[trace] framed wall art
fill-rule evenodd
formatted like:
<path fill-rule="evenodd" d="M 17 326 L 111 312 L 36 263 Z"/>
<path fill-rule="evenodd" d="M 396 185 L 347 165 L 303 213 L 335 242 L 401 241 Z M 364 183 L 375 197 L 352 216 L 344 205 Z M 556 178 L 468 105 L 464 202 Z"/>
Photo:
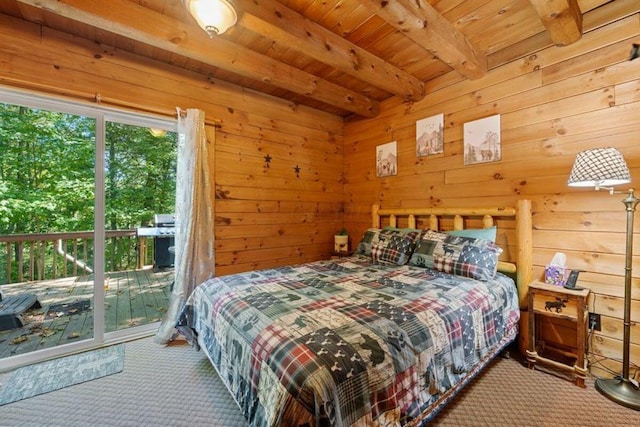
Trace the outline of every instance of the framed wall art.
<path fill-rule="evenodd" d="M 434 116 L 416 121 L 416 156 L 420 157 L 443 153 L 444 141 L 444 114 L 439 114 Z"/>
<path fill-rule="evenodd" d="M 388 143 L 376 146 L 376 176 L 379 177 L 397 175 L 397 141 L 393 141 Z"/>
<path fill-rule="evenodd" d="M 500 161 L 501 159 L 500 115 L 496 115 L 465 123 L 464 126 L 464 164 L 469 165 L 481 163 Z"/>

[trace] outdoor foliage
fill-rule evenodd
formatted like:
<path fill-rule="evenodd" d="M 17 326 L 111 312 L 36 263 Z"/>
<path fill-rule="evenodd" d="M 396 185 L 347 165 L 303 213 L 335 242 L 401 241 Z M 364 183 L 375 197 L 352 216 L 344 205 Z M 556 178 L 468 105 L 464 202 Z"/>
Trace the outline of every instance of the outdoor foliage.
<path fill-rule="evenodd" d="M 91 118 L 0 103 L 0 234 L 14 234 L 93 230 L 94 226 L 95 120 Z M 175 195 L 176 133 L 169 133 L 161 137 L 153 137 L 146 127 L 107 122 L 105 164 L 106 229 L 127 229 L 148 224 L 155 213 L 169 213 L 174 211 Z"/>
<path fill-rule="evenodd" d="M 0 235 L 92 231 L 94 227 L 96 124 L 95 118 L 0 103 Z M 129 230 L 144 225 L 150 225 L 155 213 L 170 213 L 175 212 L 176 134 L 169 132 L 159 137 L 153 136 L 147 127 L 111 122 L 107 122 L 105 129 L 105 230 Z M 42 249 L 26 242 L 24 248 L 19 250 L 18 245 L 0 244 L 0 255 L 5 255 L 10 248 L 14 265 L 20 256 L 26 259 L 35 254 L 37 259 L 34 268 L 25 274 L 46 276 L 52 268 L 52 246 Z M 107 268 L 117 265 L 135 265 L 135 244 L 114 239 L 105 246 Z M 82 257 L 77 258 L 89 266 L 93 265 L 93 243 L 85 239 L 80 241 Z M 6 269 L 6 256 L 0 256 L 0 283 L 15 281 L 2 278 L 2 271 Z M 67 245 L 78 244 L 68 240 Z M 13 267 L 12 276 L 17 273 Z"/>

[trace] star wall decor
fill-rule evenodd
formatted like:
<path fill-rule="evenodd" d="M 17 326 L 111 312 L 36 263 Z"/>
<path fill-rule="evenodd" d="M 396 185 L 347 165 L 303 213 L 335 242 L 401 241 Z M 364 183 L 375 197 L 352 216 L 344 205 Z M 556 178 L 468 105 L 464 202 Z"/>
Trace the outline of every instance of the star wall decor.
<path fill-rule="evenodd" d="M 298 179 L 300 175 L 300 169 L 299 165 L 296 165 L 294 168 L 295 174 L 296 172 L 296 176 Z"/>
<path fill-rule="evenodd" d="M 264 155 L 265 165 L 265 167 L 268 168 L 270 167 L 270 163 L 272 159 L 272 158 L 268 153 L 265 157 Z"/>

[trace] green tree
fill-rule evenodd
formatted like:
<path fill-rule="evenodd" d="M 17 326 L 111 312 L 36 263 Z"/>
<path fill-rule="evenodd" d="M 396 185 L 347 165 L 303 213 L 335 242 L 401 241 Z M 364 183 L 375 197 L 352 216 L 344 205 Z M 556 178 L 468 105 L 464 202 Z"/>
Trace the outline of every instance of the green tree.
<path fill-rule="evenodd" d="M 0 234 L 43 233 L 61 231 L 84 231 L 93 229 L 94 182 L 95 166 L 95 120 L 91 118 L 0 103 Z M 106 126 L 106 144 L 105 163 L 106 229 L 128 229 L 147 224 L 151 221 L 154 213 L 169 213 L 175 210 L 176 133 L 169 132 L 160 137 L 153 137 L 146 127 L 109 122 Z"/>
<path fill-rule="evenodd" d="M 81 231 L 91 231 L 94 227 L 96 120 L 89 117 L 0 103 L 0 235 Z M 147 127 L 111 122 L 107 122 L 105 128 L 106 143 L 105 152 L 105 227 L 109 230 L 131 229 L 149 223 L 155 213 L 172 213 L 175 208 L 176 145 L 177 135 L 170 132 L 155 138 Z M 118 251 L 128 252 L 117 248 L 114 240 L 113 245 L 106 245 L 107 260 L 119 258 Z M 91 265 L 93 245 L 90 246 L 87 262 Z M 5 257 L 0 257 L 0 268 L 4 268 Z"/>
<path fill-rule="evenodd" d="M 14 234 L 93 229 L 93 189 L 95 130 L 95 120 L 84 117 L 5 104 L 0 104 L 0 190 L 0 234 Z"/>
<path fill-rule="evenodd" d="M 110 122 L 107 125 L 107 134 L 106 173 L 105 178 L 107 203 L 106 207 L 107 225 L 109 229 L 126 228 L 134 228 L 141 225 L 147 225 L 156 213 L 171 213 L 175 211 L 176 144 L 177 134 L 169 132 L 159 137 L 153 137 L 147 128 Z"/>

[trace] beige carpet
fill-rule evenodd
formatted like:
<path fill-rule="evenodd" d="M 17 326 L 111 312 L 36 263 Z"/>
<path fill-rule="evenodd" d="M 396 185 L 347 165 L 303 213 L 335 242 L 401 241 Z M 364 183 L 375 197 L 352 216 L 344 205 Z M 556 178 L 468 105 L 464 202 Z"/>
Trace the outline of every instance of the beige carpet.
<path fill-rule="evenodd" d="M 125 369 L 120 373 L 0 407 L 0 425 L 15 426 L 219 426 L 230 427 L 246 425 L 233 401 L 222 385 L 215 372 L 203 354 L 181 344 L 163 347 L 148 338 L 125 344 Z M 591 378 L 586 389 L 579 388 L 567 381 L 545 373 L 528 369 L 517 360 L 499 358 L 440 414 L 431 425 L 456 426 L 612 426 L 637 425 L 640 413 L 620 406 L 603 397 L 595 390 Z"/>

